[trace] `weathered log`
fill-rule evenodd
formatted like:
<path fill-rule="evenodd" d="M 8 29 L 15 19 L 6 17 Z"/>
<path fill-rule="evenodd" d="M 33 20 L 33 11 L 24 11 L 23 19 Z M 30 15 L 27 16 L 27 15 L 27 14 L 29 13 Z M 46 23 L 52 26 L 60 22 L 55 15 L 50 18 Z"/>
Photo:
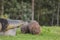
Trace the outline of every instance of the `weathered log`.
<path fill-rule="evenodd" d="M 21 20 L 16 20 L 6 19 L 0 18 L 0 31 L 4 31 L 9 30 L 11 29 L 21 27 L 19 26 L 23 25 L 23 21 Z"/>

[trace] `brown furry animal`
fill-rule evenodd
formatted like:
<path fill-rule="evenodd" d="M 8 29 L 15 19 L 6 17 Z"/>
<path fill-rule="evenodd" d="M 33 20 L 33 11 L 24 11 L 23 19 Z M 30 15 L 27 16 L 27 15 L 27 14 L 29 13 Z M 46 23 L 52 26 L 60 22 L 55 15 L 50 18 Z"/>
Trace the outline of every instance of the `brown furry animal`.
<path fill-rule="evenodd" d="M 29 26 L 29 30 L 31 34 L 39 34 L 40 32 L 40 26 L 38 22 L 36 21 L 32 21 L 30 22 L 28 28 Z"/>
<path fill-rule="evenodd" d="M 29 33 L 28 23 L 26 22 L 25 21 L 22 27 L 21 25 L 21 32 L 25 34 L 25 33 Z"/>
<path fill-rule="evenodd" d="M 21 32 L 24 33 L 28 33 L 28 26 L 27 25 L 23 25 L 21 28 Z"/>
<path fill-rule="evenodd" d="M 24 24 L 21 28 L 21 32 L 24 33 L 28 33 L 35 34 L 39 34 L 40 32 L 40 26 L 38 22 L 36 21 L 31 21 L 31 22 L 26 24 L 25 22 Z"/>

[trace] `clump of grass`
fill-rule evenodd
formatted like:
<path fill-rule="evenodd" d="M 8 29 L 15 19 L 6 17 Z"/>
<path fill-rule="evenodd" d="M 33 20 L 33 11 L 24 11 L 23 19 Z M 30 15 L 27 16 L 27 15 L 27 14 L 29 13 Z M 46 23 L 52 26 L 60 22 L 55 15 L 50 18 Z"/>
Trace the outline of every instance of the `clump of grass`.
<path fill-rule="evenodd" d="M 23 34 L 19 31 L 21 30 L 17 30 L 17 35 L 15 36 L 0 36 L 0 40 L 60 40 L 60 27 L 42 27 L 42 31 L 41 34 L 37 35 L 27 34 Z"/>

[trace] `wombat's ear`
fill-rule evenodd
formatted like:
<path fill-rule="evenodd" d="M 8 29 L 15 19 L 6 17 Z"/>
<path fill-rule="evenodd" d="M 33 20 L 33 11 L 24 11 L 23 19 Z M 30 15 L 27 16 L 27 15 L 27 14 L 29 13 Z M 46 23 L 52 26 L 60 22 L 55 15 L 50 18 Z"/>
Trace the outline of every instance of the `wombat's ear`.
<path fill-rule="evenodd" d="M 0 32 L 2 28 L 2 24 L 0 22 Z"/>

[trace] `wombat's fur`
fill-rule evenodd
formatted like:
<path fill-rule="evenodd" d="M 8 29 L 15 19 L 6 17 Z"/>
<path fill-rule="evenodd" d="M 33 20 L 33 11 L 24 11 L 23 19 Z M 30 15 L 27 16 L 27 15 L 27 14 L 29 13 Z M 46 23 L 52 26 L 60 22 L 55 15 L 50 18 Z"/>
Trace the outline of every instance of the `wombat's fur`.
<path fill-rule="evenodd" d="M 29 24 L 29 30 L 31 34 L 39 34 L 40 32 L 40 26 L 38 22 L 36 21 L 31 21 Z"/>
<path fill-rule="evenodd" d="M 26 25 L 26 22 L 21 28 L 21 32 L 24 33 L 28 33 L 35 34 L 39 34 L 40 32 L 40 26 L 38 22 L 36 21 L 32 21 Z"/>

